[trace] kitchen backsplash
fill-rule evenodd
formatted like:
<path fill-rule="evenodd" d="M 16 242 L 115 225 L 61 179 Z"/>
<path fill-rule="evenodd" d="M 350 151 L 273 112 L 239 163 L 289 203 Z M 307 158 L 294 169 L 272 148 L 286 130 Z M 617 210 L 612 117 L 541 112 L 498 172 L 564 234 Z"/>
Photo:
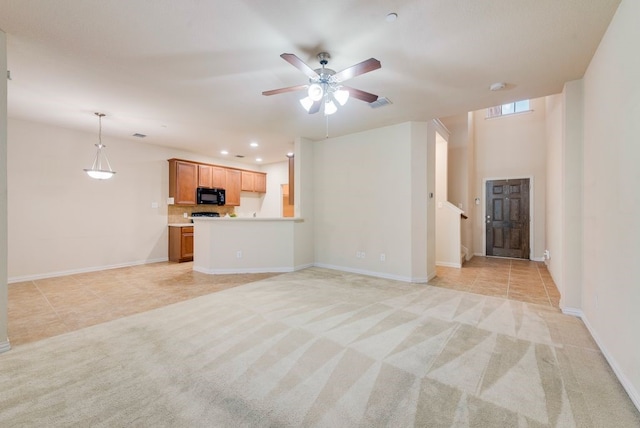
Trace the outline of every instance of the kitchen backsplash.
<path fill-rule="evenodd" d="M 184 206 L 168 205 L 168 224 L 185 223 L 191 222 L 189 219 L 184 218 L 184 213 L 187 213 L 187 217 L 191 216 L 191 212 L 216 212 L 223 216 L 226 214 L 230 214 L 234 213 L 234 206 L 201 205 L 197 206 Z"/>

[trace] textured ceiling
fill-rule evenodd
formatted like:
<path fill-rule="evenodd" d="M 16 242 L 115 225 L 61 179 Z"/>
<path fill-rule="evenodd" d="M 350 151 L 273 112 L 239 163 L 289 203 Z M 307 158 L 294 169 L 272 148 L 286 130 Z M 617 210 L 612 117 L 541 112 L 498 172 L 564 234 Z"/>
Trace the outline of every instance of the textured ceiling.
<path fill-rule="evenodd" d="M 92 132 L 96 131 L 95 111 L 106 113 L 102 135 L 128 139 L 135 133 L 146 134 L 145 143 L 176 147 L 218 158 L 221 149 L 246 156 L 247 163 L 261 155 L 265 163 L 283 160 L 297 135 L 319 141 L 326 136 L 327 123 L 321 113 L 308 116 L 298 102 L 303 93 L 295 92 L 265 97 L 261 91 L 308 83 L 303 74 L 278 56 L 283 52 L 293 53 L 317 69 L 316 53 L 327 50 L 332 56 L 329 66 L 337 71 L 374 56 L 382 62 L 382 69 L 350 79 L 348 85 L 389 98 L 393 104 L 375 110 L 355 98 L 330 117 L 328 126 L 330 137 L 407 121 L 423 121 L 525 98 L 532 98 L 561 92 L 564 82 L 581 78 L 620 0 L 338 0 L 233 0 L 0 0 L 0 28 L 8 34 L 9 116 Z M 493 82 L 507 82 L 507 90 L 492 92 L 487 89 Z M 399 14 L 396 22 L 388 23 L 384 17 L 391 12 Z M 251 140 L 261 144 L 257 149 L 248 148 Z"/>

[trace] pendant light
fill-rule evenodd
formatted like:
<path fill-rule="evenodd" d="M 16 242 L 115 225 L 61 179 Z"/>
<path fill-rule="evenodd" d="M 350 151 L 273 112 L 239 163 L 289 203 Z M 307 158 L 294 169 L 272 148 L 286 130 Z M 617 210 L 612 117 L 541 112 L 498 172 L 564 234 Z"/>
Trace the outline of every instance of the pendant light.
<path fill-rule="evenodd" d="M 105 114 L 96 112 L 95 115 L 98 116 L 99 122 L 99 143 L 94 145 L 97 147 L 97 152 L 91 168 L 83 170 L 92 178 L 103 180 L 111 178 L 115 173 L 112 169 L 107 157 L 102 151 L 102 149 L 107 147 L 101 143 L 101 121 Z"/>

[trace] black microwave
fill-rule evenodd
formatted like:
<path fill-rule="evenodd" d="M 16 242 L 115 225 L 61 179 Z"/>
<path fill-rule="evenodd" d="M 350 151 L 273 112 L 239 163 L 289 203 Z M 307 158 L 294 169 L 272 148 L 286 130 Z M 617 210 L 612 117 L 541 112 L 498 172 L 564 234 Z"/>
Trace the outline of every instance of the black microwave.
<path fill-rule="evenodd" d="M 220 188 L 208 188 L 198 187 L 197 189 L 196 198 L 197 204 L 225 205 L 225 190 Z"/>

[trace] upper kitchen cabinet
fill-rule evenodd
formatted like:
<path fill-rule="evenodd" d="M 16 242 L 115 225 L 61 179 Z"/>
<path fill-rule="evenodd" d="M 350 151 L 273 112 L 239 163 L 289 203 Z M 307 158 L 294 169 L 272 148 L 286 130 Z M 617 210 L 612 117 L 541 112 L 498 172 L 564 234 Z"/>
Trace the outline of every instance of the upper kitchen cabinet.
<path fill-rule="evenodd" d="M 225 205 L 232 206 L 240 206 L 241 191 L 246 191 L 266 193 L 266 173 L 250 171 L 176 159 L 169 159 L 169 197 L 174 198 L 174 205 L 197 205 L 196 194 L 197 187 L 216 188 L 225 189 Z"/>
<path fill-rule="evenodd" d="M 226 169 L 225 174 L 226 174 L 225 195 L 225 204 L 233 206 L 240 206 L 241 179 L 241 171 L 233 169 Z"/>
<path fill-rule="evenodd" d="M 194 163 L 184 161 L 175 159 L 169 159 L 169 197 L 174 198 L 175 205 L 196 205 L 196 189 L 198 186 L 198 165 Z"/>
<path fill-rule="evenodd" d="M 211 165 L 199 164 L 198 167 L 198 187 L 220 188 L 226 189 L 226 168 Z"/>
<path fill-rule="evenodd" d="M 263 193 L 267 192 L 266 191 L 266 175 L 265 173 L 246 171 L 242 171 L 241 190 L 244 191 Z"/>

